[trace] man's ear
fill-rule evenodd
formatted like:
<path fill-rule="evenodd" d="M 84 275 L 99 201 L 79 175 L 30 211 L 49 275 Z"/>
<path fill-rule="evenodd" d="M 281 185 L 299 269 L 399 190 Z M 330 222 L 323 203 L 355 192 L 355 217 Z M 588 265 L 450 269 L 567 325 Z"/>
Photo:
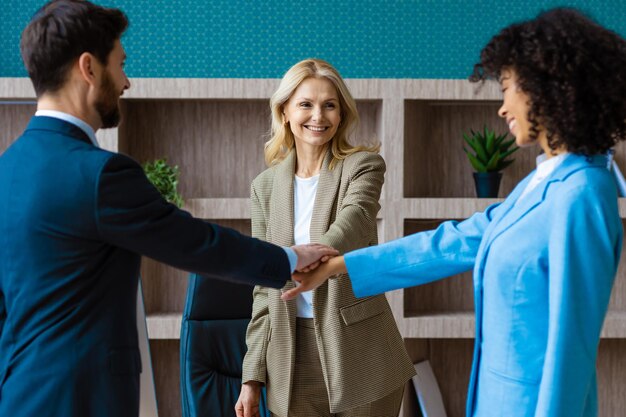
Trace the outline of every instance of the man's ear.
<path fill-rule="evenodd" d="M 96 86 L 96 73 L 100 70 L 98 61 L 95 56 L 88 52 L 84 52 L 79 56 L 77 64 L 80 73 L 82 77 L 85 81 L 91 85 Z"/>

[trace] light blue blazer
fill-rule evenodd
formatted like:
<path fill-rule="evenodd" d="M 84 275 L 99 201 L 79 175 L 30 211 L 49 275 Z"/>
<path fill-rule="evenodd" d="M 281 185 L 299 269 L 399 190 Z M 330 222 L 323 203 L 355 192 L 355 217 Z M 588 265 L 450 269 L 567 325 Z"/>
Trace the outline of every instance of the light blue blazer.
<path fill-rule="evenodd" d="M 426 283 L 473 269 L 476 317 L 475 349 L 467 403 L 467 416 L 497 417 L 588 417 L 597 415 L 596 356 L 601 330 L 618 265 L 622 241 L 622 226 L 618 211 L 616 188 L 603 156 L 588 157 L 570 154 L 553 173 L 516 204 L 518 198 L 534 172 L 521 182 L 503 203 L 494 205 L 462 222 L 450 221 L 443 223 L 435 230 L 414 234 L 398 240 L 348 253 L 345 259 L 355 294 L 360 297 Z"/>

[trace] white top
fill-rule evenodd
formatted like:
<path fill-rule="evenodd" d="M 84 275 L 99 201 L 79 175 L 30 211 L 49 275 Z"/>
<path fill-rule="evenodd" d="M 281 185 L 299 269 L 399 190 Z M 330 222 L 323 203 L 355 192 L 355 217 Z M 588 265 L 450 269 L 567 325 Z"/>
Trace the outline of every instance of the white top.
<path fill-rule="evenodd" d="M 568 153 L 563 153 L 548 159 L 546 154 L 544 153 L 536 157 L 537 168 L 535 173 L 522 193 L 517 200 L 516 204 L 520 201 L 536 187 L 541 182 L 549 176 L 561 163 L 567 157 Z"/>
<path fill-rule="evenodd" d="M 294 175 L 294 241 L 296 245 L 305 244 L 310 243 L 310 228 L 314 204 L 319 181 L 319 174 L 308 178 L 301 178 Z M 308 291 L 298 295 L 296 299 L 297 317 L 309 318 L 313 318 L 312 299 L 312 291 Z"/>

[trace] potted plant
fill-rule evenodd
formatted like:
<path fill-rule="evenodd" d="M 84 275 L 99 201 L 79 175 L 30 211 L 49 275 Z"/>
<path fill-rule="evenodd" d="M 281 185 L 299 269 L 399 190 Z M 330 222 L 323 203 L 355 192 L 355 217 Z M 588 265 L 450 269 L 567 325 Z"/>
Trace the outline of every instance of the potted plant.
<path fill-rule="evenodd" d="M 183 199 L 177 190 L 179 171 L 178 166 L 170 166 L 165 159 L 158 159 L 152 162 L 147 162 L 142 165 L 143 169 L 147 177 L 150 181 L 167 201 L 174 204 L 180 208 L 183 206 Z"/>
<path fill-rule="evenodd" d="M 485 126 L 482 132 L 470 129 L 470 134 L 463 133 L 463 137 L 465 141 L 471 149 L 463 148 L 471 164 L 476 172 L 473 174 L 478 198 L 493 198 L 497 197 L 500 183 L 502 175 L 500 171 L 510 165 L 514 161 L 510 156 L 520 148 L 514 145 L 515 139 L 507 140 L 508 134 L 496 135 L 495 131 L 490 130 Z"/>

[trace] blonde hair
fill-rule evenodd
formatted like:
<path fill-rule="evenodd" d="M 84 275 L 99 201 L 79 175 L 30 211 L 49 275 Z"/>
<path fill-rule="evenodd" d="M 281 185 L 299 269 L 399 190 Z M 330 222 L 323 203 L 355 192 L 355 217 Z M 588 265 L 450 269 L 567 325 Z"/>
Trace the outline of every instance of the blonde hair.
<path fill-rule="evenodd" d="M 381 145 L 369 146 L 353 146 L 348 141 L 349 136 L 357 126 L 359 119 L 356 103 L 339 73 L 332 65 L 325 61 L 318 59 L 307 59 L 297 63 L 289 69 L 283 77 L 278 88 L 271 98 L 270 103 L 272 118 L 270 138 L 265 144 L 264 151 L 266 164 L 271 167 L 282 161 L 295 146 L 295 141 L 290 128 L 283 121 L 283 106 L 291 97 L 299 85 L 308 78 L 328 79 L 335 87 L 339 96 L 341 115 L 341 121 L 335 135 L 331 141 L 331 150 L 333 157 L 329 167 L 331 170 L 337 162 L 356 152 L 364 150 L 375 152 L 379 151 Z"/>

